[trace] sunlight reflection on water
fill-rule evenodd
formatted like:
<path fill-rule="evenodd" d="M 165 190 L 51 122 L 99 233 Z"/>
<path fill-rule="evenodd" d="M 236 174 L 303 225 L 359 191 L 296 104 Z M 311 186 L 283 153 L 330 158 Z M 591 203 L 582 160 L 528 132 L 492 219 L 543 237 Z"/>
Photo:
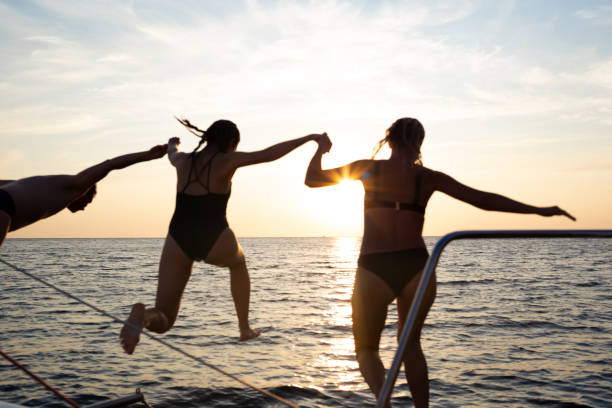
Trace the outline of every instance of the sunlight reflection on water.
<path fill-rule="evenodd" d="M 609 384 L 612 349 L 612 245 L 599 241 L 495 241 L 459 242 L 449 245 L 438 266 L 438 296 L 423 330 L 423 346 L 430 369 L 432 405 L 441 407 L 474 406 L 484 407 L 540 405 L 600 407 L 612 400 Z M 374 402 L 360 374 L 354 356 L 350 301 L 360 238 L 241 238 L 252 278 L 251 315 L 254 327 L 263 329 L 263 335 L 255 341 L 239 342 L 235 313 L 229 290 L 228 271 L 197 263 L 187 288 L 175 328 L 161 337 L 230 372 L 307 406 L 360 407 Z M 236 383 L 144 339 L 134 355 L 126 358 L 116 341 L 119 328 L 106 319 L 12 271 L 0 267 L 0 342 L 2 348 L 86 406 L 104 396 L 120 396 L 142 387 L 155 407 L 246 406 L 273 407 Z M 155 296 L 157 264 L 163 241 L 154 239 L 110 240 L 8 240 L 0 250 L 2 257 L 40 275 L 116 315 L 125 316 L 136 299 L 152 305 Z M 53 397 L 5 364 L 0 364 L 0 393 L 11 402 L 56 407 Z M 388 367 L 396 347 L 396 306 L 391 304 L 386 327 L 381 340 L 381 356 Z M 401 374 L 393 398 L 399 406 L 410 405 L 407 387 Z M 430 250 L 436 239 L 425 240 Z"/>

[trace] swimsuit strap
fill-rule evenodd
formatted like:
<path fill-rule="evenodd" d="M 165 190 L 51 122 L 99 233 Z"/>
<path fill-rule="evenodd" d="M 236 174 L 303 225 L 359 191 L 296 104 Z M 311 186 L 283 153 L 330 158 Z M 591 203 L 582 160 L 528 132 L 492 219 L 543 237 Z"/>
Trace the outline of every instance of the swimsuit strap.
<path fill-rule="evenodd" d="M 190 166 L 190 170 L 188 176 L 187 182 L 184 187 L 181 191 L 181 193 L 185 193 L 184 192 L 189 185 L 191 181 L 191 176 L 193 168 L 194 165 L 193 160 L 195 157 L 195 156 L 191 158 L 192 160 L 192 162 Z"/>
<path fill-rule="evenodd" d="M 376 189 L 372 190 L 371 199 L 364 199 L 364 208 L 393 208 L 397 210 L 408 210 L 422 214 L 425 214 L 425 207 L 419 204 L 420 194 L 423 172 L 417 170 L 415 178 L 415 185 L 413 202 L 410 203 L 380 199 L 380 191 Z M 372 176 L 378 181 L 381 175 L 380 166 L 379 167 L 380 162 L 374 162 L 372 169 Z"/>
<path fill-rule="evenodd" d="M 191 183 L 193 181 L 197 182 L 209 192 L 210 192 L 209 188 L 210 182 L 210 166 L 213 159 L 219 152 L 217 150 L 212 156 L 206 163 L 202 168 L 202 170 L 206 169 L 206 167 L 209 167 L 208 176 L 208 186 L 204 186 L 199 180 L 200 179 L 196 176 L 192 181 L 191 177 L 192 172 L 194 167 L 195 167 L 195 163 L 194 161 L 195 157 L 192 158 L 192 164 L 191 164 L 187 182 L 181 192 L 184 193 L 186 189 Z"/>
<path fill-rule="evenodd" d="M 211 158 L 207 163 L 208 169 L 207 184 L 206 188 L 209 194 L 211 192 L 210 187 L 210 177 L 212 165 L 212 161 L 214 158 L 219 152 L 218 151 L 214 153 Z"/>

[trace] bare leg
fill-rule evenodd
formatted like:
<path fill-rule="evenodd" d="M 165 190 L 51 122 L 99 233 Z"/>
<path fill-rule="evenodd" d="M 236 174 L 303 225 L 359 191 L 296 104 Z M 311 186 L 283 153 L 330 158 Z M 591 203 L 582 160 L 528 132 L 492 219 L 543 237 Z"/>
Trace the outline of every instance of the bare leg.
<path fill-rule="evenodd" d="M 406 377 L 413 399 L 416 408 L 427 408 L 429 405 L 429 384 L 427 364 L 421 347 L 420 338 L 420 334 L 426 317 L 435 299 L 436 288 L 435 275 L 432 276 L 424 295 L 421 305 L 414 324 L 413 333 L 408 343 L 404 358 L 404 364 Z M 420 274 L 412 279 L 405 287 L 400 298 L 398 298 L 398 312 L 400 320 L 398 327 L 398 337 L 401 333 L 420 279 Z"/>
<path fill-rule="evenodd" d="M 260 332 L 251 328 L 249 322 L 250 284 L 250 279 L 243 252 L 232 231 L 228 228 L 222 233 L 206 258 L 206 262 L 215 265 L 229 267 L 230 273 L 230 288 L 238 319 L 240 335 L 240 340 L 248 340 L 259 336 Z"/>
<path fill-rule="evenodd" d="M 360 267 L 357 271 L 352 299 L 353 315 L 353 330 L 357 351 L 357 360 L 362 374 L 373 394 L 378 398 L 384 382 L 385 372 L 378 350 L 380 336 L 384 327 L 388 305 L 394 298 L 393 292 L 381 279 L 371 272 Z"/>
<path fill-rule="evenodd" d="M 385 369 L 379 355 L 378 350 L 361 350 L 357 352 L 357 359 L 360 370 L 370 389 L 377 399 L 378 399 L 384 383 L 385 375 Z"/>
<path fill-rule="evenodd" d="M 260 335 L 259 331 L 251 329 L 248 318 L 249 313 L 250 291 L 250 279 L 245 260 L 243 256 L 237 264 L 230 266 L 230 282 L 231 292 L 235 306 L 239 322 L 240 338 L 242 341 L 251 339 Z"/>
<path fill-rule="evenodd" d="M 133 306 L 128 322 L 138 327 L 145 328 L 158 333 L 166 332 L 172 327 L 178 314 L 181 298 L 185 287 L 189 279 L 193 262 L 181 249 L 169 234 L 166 239 L 160 260 L 156 301 L 155 307 L 147 309 L 141 303 L 137 303 Z M 139 340 L 140 332 L 125 324 L 120 333 L 121 343 L 126 353 L 131 354 Z"/>

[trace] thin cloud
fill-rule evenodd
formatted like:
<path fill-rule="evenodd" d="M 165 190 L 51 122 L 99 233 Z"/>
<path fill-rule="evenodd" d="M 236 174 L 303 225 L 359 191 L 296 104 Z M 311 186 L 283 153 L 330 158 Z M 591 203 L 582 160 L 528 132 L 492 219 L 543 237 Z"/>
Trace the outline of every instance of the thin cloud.
<path fill-rule="evenodd" d="M 612 25 L 612 6 L 608 5 L 603 5 L 598 7 L 589 9 L 583 9 L 576 11 L 575 15 L 583 19 L 588 20 L 596 24 L 608 25 Z"/>
<path fill-rule="evenodd" d="M 146 117 L 159 121 L 160 113 L 185 112 L 222 112 L 240 115 L 244 118 L 297 120 L 301 117 L 320 117 L 346 121 L 410 111 L 430 119 L 457 119 L 552 114 L 568 117 L 583 109 L 582 118 L 607 120 L 608 113 L 588 95 L 572 92 L 576 87 L 591 86 L 610 88 L 610 62 L 587 61 L 573 73 L 566 73 L 519 58 L 498 45 L 487 47 L 450 41 L 445 36 L 425 33 L 432 28 L 462 21 L 479 11 L 475 2 L 387 3 L 370 8 L 348 1 L 263 3 L 251 0 L 223 16 L 192 10 L 180 3 L 168 7 L 169 15 L 114 2 L 77 9 L 57 0 L 40 0 L 37 4 L 53 15 L 68 19 L 97 20 L 119 28 L 103 37 L 78 36 L 68 31 L 57 31 L 51 26 L 42 33 L 40 28 L 25 37 L 30 53 L 3 81 L 2 86 L 16 92 L 17 104 L 49 106 L 57 94 L 68 107 L 67 112 L 83 109 L 106 120 L 82 120 L 97 125 L 123 126 L 127 118 Z M 73 123 L 72 119 L 54 110 L 60 123 Z M 500 13 L 506 15 L 515 5 L 509 2 Z M 0 117 L 10 117 L 10 111 L 0 109 Z M 42 19 L 36 26 L 46 27 Z"/>

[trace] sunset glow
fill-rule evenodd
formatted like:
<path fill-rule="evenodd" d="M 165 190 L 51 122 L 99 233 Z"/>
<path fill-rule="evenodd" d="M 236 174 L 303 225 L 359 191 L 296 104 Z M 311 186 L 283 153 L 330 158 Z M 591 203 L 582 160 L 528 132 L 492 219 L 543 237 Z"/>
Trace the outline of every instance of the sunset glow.
<path fill-rule="evenodd" d="M 394 120 L 405 115 L 419 118 L 427 129 L 423 152 L 425 166 L 448 173 L 463 183 L 537 205 L 560 205 L 576 215 L 579 222 L 483 212 L 436 193 L 430 202 L 424 229 L 425 235 L 439 235 L 459 228 L 601 228 L 612 225 L 612 192 L 604 187 L 612 177 L 611 155 L 612 47 L 612 10 L 606 2 L 509 2 L 459 1 L 455 2 L 251 1 L 190 3 L 92 2 L 78 9 L 68 2 L 44 0 L 32 2 L 0 2 L 0 45 L 4 56 L 0 89 L 4 96 L 0 109 L 0 180 L 43 174 L 74 173 L 90 165 L 121 154 L 143 150 L 179 135 L 183 152 L 192 150 L 198 141 L 175 122 L 174 115 L 187 117 L 204 129 L 219 117 L 234 120 L 242 134 L 239 150 L 250 151 L 305 134 L 327 131 L 335 145 L 322 163 L 329 168 L 371 156 L 373 147 Z M 241 169 L 234 179 L 229 222 L 239 236 L 360 236 L 362 227 L 361 200 L 358 181 L 320 191 L 303 186 L 304 172 L 315 147 L 312 142 L 277 162 Z M 113 173 L 100 184 L 98 196 L 85 213 L 73 215 L 66 212 L 8 235 L 12 237 L 116 237 L 165 236 L 173 207 L 176 174 L 165 158 Z"/>

